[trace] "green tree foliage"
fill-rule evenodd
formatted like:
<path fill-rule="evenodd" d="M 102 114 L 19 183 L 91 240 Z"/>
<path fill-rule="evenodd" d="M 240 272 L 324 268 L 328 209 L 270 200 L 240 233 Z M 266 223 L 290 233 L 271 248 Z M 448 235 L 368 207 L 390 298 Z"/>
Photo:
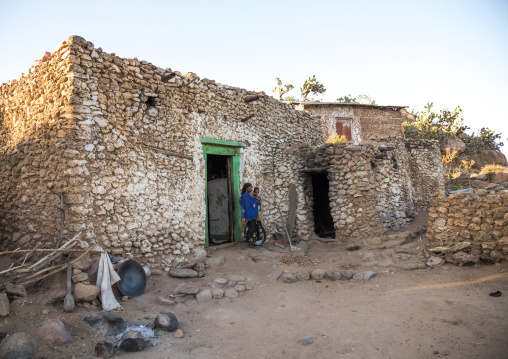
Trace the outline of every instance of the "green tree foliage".
<path fill-rule="evenodd" d="M 455 139 L 464 142 L 469 153 L 479 153 L 483 150 L 487 149 L 498 150 L 503 144 L 500 140 L 502 136 L 487 128 L 483 128 L 477 133 L 474 132 L 470 135 L 465 132 L 470 129 L 465 123 L 462 114 L 462 110 L 459 105 L 452 112 L 446 109 L 439 112 L 433 112 L 433 103 L 428 103 L 421 113 L 411 112 L 417 119 L 413 122 L 403 122 L 403 126 L 405 137 L 421 139 L 429 139 L 438 140 L 442 145 L 449 139 Z"/>
<path fill-rule="evenodd" d="M 277 77 L 275 79 L 277 85 L 276 86 L 272 91 L 275 93 L 278 99 L 278 100 L 282 100 L 283 95 L 288 92 L 295 88 L 294 87 L 292 84 L 284 84 L 283 86 L 281 79 Z"/>
<path fill-rule="evenodd" d="M 293 96 L 288 96 L 284 98 L 284 101 L 298 101 L 298 99 Z"/>
<path fill-rule="evenodd" d="M 314 74 L 313 77 L 308 79 L 304 82 L 303 87 L 300 88 L 301 93 L 302 101 L 307 101 L 307 97 L 312 94 L 316 95 L 323 94 L 326 90 L 323 84 L 319 83 L 316 78 Z"/>
<path fill-rule="evenodd" d="M 366 95 L 362 95 L 354 96 L 354 97 L 350 94 L 344 96 L 337 99 L 336 101 L 343 103 L 357 103 L 362 104 L 375 105 L 376 101 L 371 98 L 370 96 Z"/>

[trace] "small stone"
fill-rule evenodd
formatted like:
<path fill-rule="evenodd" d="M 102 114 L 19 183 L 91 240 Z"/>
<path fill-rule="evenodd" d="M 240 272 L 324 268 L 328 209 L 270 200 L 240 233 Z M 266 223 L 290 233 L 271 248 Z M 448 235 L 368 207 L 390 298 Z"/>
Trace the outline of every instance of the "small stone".
<path fill-rule="evenodd" d="M 345 246 L 348 251 L 355 251 L 359 249 L 360 249 L 360 245 L 356 244 L 349 244 Z"/>
<path fill-rule="evenodd" d="M 90 285 L 79 283 L 77 283 L 74 287 L 74 289 L 73 294 L 76 302 L 87 302 L 91 301 L 97 297 L 97 296 L 100 292 L 100 288 L 95 285 Z"/>
<path fill-rule="evenodd" d="M 121 301 L 123 302 L 127 302 L 129 299 L 129 297 L 127 296 L 122 296 Z"/>
<path fill-rule="evenodd" d="M 369 252 L 362 254 L 362 260 L 365 262 L 374 262 L 378 260 L 378 256 L 376 254 Z"/>
<path fill-rule="evenodd" d="M 341 277 L 342 277 L 340 272 L 332 271 L 327 271 L 325 275 L 325 278 L 331 281 L 336 281 L 341 279 Z"/>
<path fill-rule="evenodd" d="M 231 299 L 227 297 L 224 297 L 219 300 L 218 299 L 218 304 L 222 306 L 226 305 L 231 303 Z"/>
<path fill-rule="evenodd" d="M 199 292 L 200 288 L 198 285 L 190 283 L 180 283 L 174 291 L 175 294 L 195 294 Z"/>
<path fill-rule="evenodd" d="M 426 265 L 429 267 L 436 267 L 441 265 L 444 264 L 445 260 L 442 258 L 434 256 L 432 256 L 426 261 Z"/>
<path fill-rule="evenodd" d="M 228 282 L 228 280 L 223 278 L 218 278 L 214 280 L 214 282 L 220 285 L 226 285 Z"/>
<path fill-rule="evenodd" d="M 7 294 L 5 293 L 0 293 L 0 316 L 6 316 L 9 314 L 10 310 L 10 306 Z"/>
<path fill-rule="evenodd" d="M 24 286 L 20 284 L 16 285 L 12 284 L 13 283 L 9 283 L 5 286 L 5 290 L 8 294 L 19 297 L 27 297 L 27 292 Z"/>
<path fill-rule="evenodd" d="M 198 272 L 192 269 L 173 269 L 169 271 L 169 275 L 179 278 L 189 278 L 198 277 Z"/>
<path fill-rule="evenodd" d="M 311 276 L 310 273 L 311 272 L 299 272 L 294 276 L 300 281 L 304 281 L 309 280 Z"/>
<path fill-rule="evenodd" d="M 154 324 L 155 327 L 169 332 L 174 331 L 179 328 L 178 327 L 178 322 L 176 317 L 173 313 L 169 312 L 160 312 L 155 319 Z"/>
<path fill-rule="evenodd" d="M 304 346 L 306 346 L 312 344 L 315 340 L 315 338 L 311 336 L 309 337 L 305 337 L 298 340 L 298 343 Z"/>
<path fill-rule="evenodd" d="M 203 302 L 208 301 L 212 299 L 212 294 L 210 290 L 211 289 L 203 289 L 196 293 L 195 296 L 196 300 L 200 303 Z"/>
<path fill-rule="evenodd" d="M 284 282 L 289 283 L 297 282 L 298 280 L 296 276 L 294 274 L 290 273 L 285 273 L 284 272 L 283 277 Z"/>
<path fill-rule="evenodd" d="M 369 271 L 365 272 L 357 273 L 353 275 L 353 279 L 358 280 L 369 280 L 377 275 L 377 272 Z"/>
<path fill-rule="evenodd" d="M 83 271 L 87 271 L 91 266 L 91 262 L 90 260 L 86 258 L 83 258 L 73 263 L 72 266 L 75 270 L 76 269 Z"/>
<path fill-rule="evenodd" d="M 224 291 L 224 296 L 230 298 L 237 298 L 238 296 L 238 292 L 233 288 L 229 288 Z"/>
<path fill-rule="evenodd" d="M 11 359 L 32 359 L 36 358 L 37 348 L 37 344 L 35 339 L 30 335 L 23 333 L 16 333 L 7 336 L 0 344 L 0 358 Z"/>
<path fill-rule="evenodd" d="M 202 262 L 197 263 L 194 267 L 194 270 L 198 272 L 198 273 L 200 272 L 204 272 L 206 268 L 205 264 Z"/>
<path fill-rule="evenodd" d="M 47 319 L 37 328 L 37 333 L 42 339 L 47 341 L 54 345 L 62 345 L 69 344 L 74 342 L 73 338 L 63 323 L 63 322 L 58 319 Z"/>
<path fill-rule="evenodd" d="M 221 299 L 224 295 L 224 290 L 220 288 L 213 288 L 211 289 L 212 297 L 216 299 Z"/>
<path fill-rule="evenodd" d="M 129 331 L 122 335 L 120 344 L 117 346 L 122 350 L 129 352 L 138 352 L 144 349 L 149 343 L 149 341 L 145 339 L 139 331 Z"/>
<path fill-rule="evenodd" d="M 126 325 L 124 319 L 114 314 L 105 312 L 98 313 L 93 313 L 86 316 L 83 321 L 89 325 L 98 333 L 107 336 L 112 336 L 117 335 L 125 331 Z"/>
<path fill-rule="evenodd" d="M 349 270 L 344 270 L 346 271 L 342 271 L 341 274 L 342 278 L 346 280 L 350 280 L 352 279 L 354 274 L 353 272 Z"/>
<path fill-rule="evenodd" d="M 242 295 L 245 291 L 246 290 L 245 285 L 241 284 L 237 284 L 234 288 L 239 294 L 240 295 Z"/>
<path fill-rule="evenodd" d="M 311 279 L 316 280 L 322 279 L 324 278 L 327 271 L 326 269 L 318 268 L 315 269 L 310 273 Z"/>
<path fill-rule="evenodd" d="M 96 357 L 107 359 L 111 358 L 114 354 L 115 352 L 113 344 L 105 341 L 101 341 L 101 342 L 96 343 L 92 354 Z"/>
<path fill-rule="evenodd" d="M 283 272 L 281 270 L 277 270 L 267 275 L 268 279 L 273 282 L 276 282 L 281 276 Z"/>
<path fill-rule="evenodd" d="M 181 329 L 177 329 L 175 332 L 175 338 L 183 338 L 184 336 L 183 331 Z"/>
<path fill-rule="evenodd" d="M 86 272 L 82 272 L 77 274 L 73 276 L 72 275 L 72 280 L 75 284 L 77 282 L 81 282 L 87 280 L 88 280 L 88 274 Z"/>
<path fill-rule="evenodd" d="M 44 315 L 50 314 L 49 313 L 51 312 L 47 309 L 45 309 L 40 312 Z"/>
<path fill-rule="evenodd" d="M 172 305 L 176 302 L 168 298 L 161 296 L 159 296 L 158 299 L 159 304 L 166 305 Z"/>

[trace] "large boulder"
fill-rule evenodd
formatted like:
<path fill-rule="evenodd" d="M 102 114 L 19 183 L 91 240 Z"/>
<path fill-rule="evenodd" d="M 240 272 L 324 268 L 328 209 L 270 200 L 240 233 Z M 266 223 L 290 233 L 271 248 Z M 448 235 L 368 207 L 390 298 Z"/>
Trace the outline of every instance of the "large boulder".
<path fill-rule="evenodd" d="M 23 333 L 16 333 L 6 337 L 2 342 L 0 346 L 0 358 L 5 359 L 33 359 L 36 357 L 37 347 L 36 340 L 31 336 L 27 334 Z"/>
<path fill-rule="evenodd" d="M 507 159 L 506 158 L 504 154 L 499 151 L 491 150 L 485 150 L 484 152 L 483 150 L 483 155 L 488 163 L 492 163 L 501 165 L 505 166 L 508 165 Z"/>
<path fill-rule="evenodd" d="M 74 342 L 73 338 L 61 320 L 57 319 L 47 319 L 38 327 L 37 332 L 38 336 L 44 340 L 54 345 L 62 345 L 69 344 Z"/>
<path fill-rule="evenodd" d="M 100 288 L 98 286 L 94 285 L 89 285 L 81 283 L 77 283 L 74 287 L 74 297 L 76 302 L 80 302 L 93 301 L 97 296 L 100 292 Z"/>
<path fill-rule="evenodd" d="M 457 149 L 459 153 L 462 152 L 464 152 L 466 148 L 466 145 L 461 141 L 460 140 L 448 139 L 446 143 L 444 145 L 444 149 L 449 148 L 452 150 Z"/>

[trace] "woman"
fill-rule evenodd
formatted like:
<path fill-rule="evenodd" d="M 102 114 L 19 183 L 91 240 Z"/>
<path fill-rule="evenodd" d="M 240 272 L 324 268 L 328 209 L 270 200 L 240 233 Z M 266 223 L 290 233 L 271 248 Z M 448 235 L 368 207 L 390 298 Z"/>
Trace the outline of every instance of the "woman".
<path fill-rule="evenodd" d="M 242 210 L 242 217 L 248 221 L 246 231 L 245 240 L 252 244 L 253 244 L 253 236 L 258 230 L 258 226 L 262 226 L 260 222 L 256 220 L 258 216 L 259 210 L 259 204 L 256 200 L 252 195 L 253 185 L 249 183 L 245 183 L 242 189 L 242 194 L 240 198 L 240 203 Z M 259 240 L 257 240 L 255 245 L 259 245 L 263 243 L 261 242 L 258 244 Z"/>

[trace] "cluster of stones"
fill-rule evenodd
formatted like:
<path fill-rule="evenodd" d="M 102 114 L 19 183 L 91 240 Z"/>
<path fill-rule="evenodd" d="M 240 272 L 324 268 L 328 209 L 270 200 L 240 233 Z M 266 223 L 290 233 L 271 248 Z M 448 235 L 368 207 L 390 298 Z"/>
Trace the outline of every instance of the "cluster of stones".
<path fill-rule="evenodd" d="M 416 207 L 424 207 L 433 195 L 444 189 L 444 183 L 439 148 L 435 141 L 410 141 L 394 138 L 386 138 L 379 141 L 375 139 L 359 144 L 344 143 L 340 144 L 329 143 L 314 147 L 304 144 L 296 145 L 287 150 L 286 154 L 299 164 L 299 185 L 305 198 L 302 202 L 309 204 L 298 208 L 297 219 L 312 218 L 312 190 L 311 177 L 306 173 L 313 172 L 328 172 L 330 206 L 337 237 L 361 237 L 381 235 L 388 228 L 398 228 L 411 221 Z M 305 228 L 300 222 L 297 228 Z M 416 204 L 414 198 L 418 198 Z"/>
<path fill-rule="evenodd" d="M 58 232 L 55 218 L 59 218 L 57 197 L 48 192 L 46 185 L 54 186 L 55 191 L 64 192 L 67 215 L 65 226 L 66 237 L 82 230 L 86 240 L 97 243 L 114 256 L 132 257 L 153 269 L 163 269 L 182 262 L 205 243 L 205 172 L 200 137 L 246 143 L 241 156 L 242 180 L 254 183 L 267 193 L 272 193 L 274 201 L 287 206 L 288 199 L 265 174 L 274 172 L 274 153 L 295 143 L 307 141 L 315 144 L 323 141 L 320 127 L 310 116 L 268 96 L 220 84 L 191 73 L 185 74 L 155 66 L 149 62 L 123 58 L 107 53 L 80 37 L 72 36 L 31 70 L 30 74 L 0 87 L 0 104 L 6 134 L 3 138 L 0 179 L 7 189 L 0 194 L 3 234 L 10 246 L 31 247 L 39 241 L 48 241 L 44 247 L 51 247 Z M 268 222 L 275 222 L 275 203 L 264 204 Z M 293 167 L 290 159 L 284 158 L 287 168 Z M 244 99 L 255 96 L 253 102 Z"/>
<path fill-rule="evenodd" d="M 460 251 L 489 262 L 508 259 L 508 191 L 503 187 L 499 186 L 497 191 L 477 190 L 473 193 L 458 192 L 448 196 L 443 194 L 432 199 L 429 214 L 429 220 L 428 239 L 441 245 L 460 245 Z"/>
<path fill-rule="evenodd" d="M 377 275 L 377 272 L 371 271 L 362 272 L 354 273 L 350 270 L 338 271 L 333 271 L 321 268 L 317 268 L 309 272 L 309 271 L 292 272 L 286 270 L 280 273 L 285 283 L 291 283 L 299 281 L 314 280 L 319 280 L 326 279 L 330 281 L 347 280 L 369 280 Z"/>
<path fill-rule="evenodd" d="M 23 285 L 20 284 L 16 285 L 9 282 L 5 287 L 5 291 L 0 292 L 0 318 L 9 315 L 10 311 L 10 302 L 15 301 L 23 301 L 26 296 L 27 298 L 27 292 Z"/>

